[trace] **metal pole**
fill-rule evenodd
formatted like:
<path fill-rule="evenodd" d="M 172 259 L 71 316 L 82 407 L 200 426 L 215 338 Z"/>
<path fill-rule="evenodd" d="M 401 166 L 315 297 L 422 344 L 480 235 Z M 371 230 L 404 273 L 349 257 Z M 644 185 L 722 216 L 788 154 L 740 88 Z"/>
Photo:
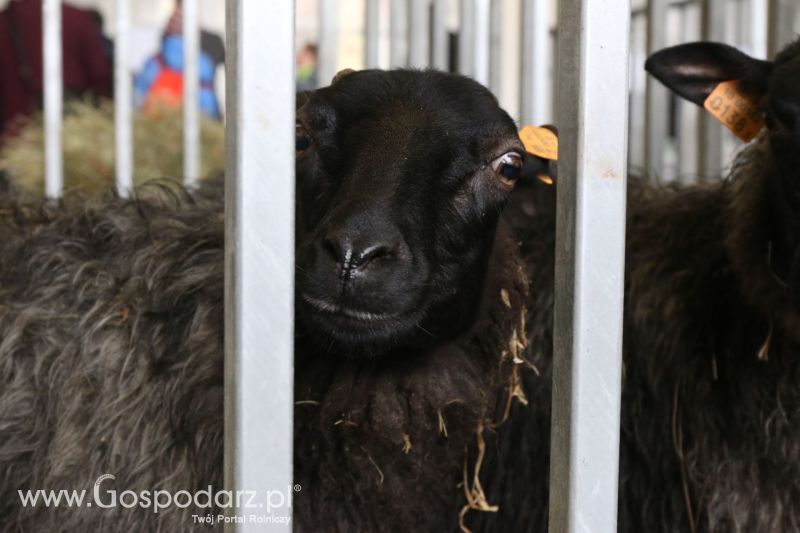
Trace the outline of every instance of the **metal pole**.
<path fill-rule="evenodd" d="M 195 187 L 200 173 L 200 157 L 199 90 L 200 86 L 199 71 L 200 37 L 197 0 L 182 0 L 182 34 L 184 46 L 183 99 L 184 167 L 184 182 L 187 187 Z"/>
<path fill-rule="evenodd" d="M 365 18 L 364 22 L 365 28 L 365 42 L 364 61 L 365 67 L 371 69 L 378 68 L 379 62 L 379 46 L 380 0 L 365 0 Z"/>
<path fill-rule="evenodd" d="M 424 68 L 430 64 L 430 49 L 429 45 L 430 25 L 430 15 L 429 8 L 431 3 L 427 0 L 411 0 L 410 5 L 409 28 L 409 66 L 419 68 Z"/>
<path fill-rule="evenodd" d="M 390 0 L 390 67 L 397 68 L 406 66 L 408 61 L 405 30 L 406 26 L 406 4 L 405 0 Z"/>
<path fill-rule="evenodd" d="M 488 53 L 489 61 L 489 67 L 488 86 L 496 96 L 500 97 L 504 81 L 510 74 L 503 71 L 503 35 L 505 31 L 506 22 L 503 17 L 505 0 L 495 0 L 490 2 L 489 9 L 489 49 Z"/>
<path fill-rule="evenodd" d="M 559 35 L 558 112 L 560 139 L 555 292 L 554 350 L 549 531 L 611 533 L 617 531 L 617 497 L 618 479 L 626 187 L 626 165 L 630 2 L 615 0 L 576 0 L 559 4 Z"/>
<path fill-rule="evenodd" d="M 644 161 L 645 175 L 651 177 L 663 177 L 664 171 L 664 151 L 667 134 L 668 102 L 669 94 L 663 86 L 651 76 L 645 76 L 645 91 L 645 156 Z M 646 47 L 648 56 L 666 47 L 667 42 L 666 27 L 668 0 L 649 0 L 647 7 L 647 32 Z"/>
<path fill-rule="evenodd" d="M 275 503 L 264 499 L 279 492 L 289 500 L 292 492 L 293 408 L 294 174 L 295 81 L 294 76 L 294 1 L 268 2 L 261 0 L 228 0 L 227 5 L 227 88 L 228 108 L 226 130 L 225 353 L 225 487 L 232 491 L 253 491 L 260 504 Z M 226 532 L 263 532 L 264 524 L 246 523 L 225 525 Z M 291 517 L 291 503 L 286 501 L 271 513 Z M 270 524 L 270 531 L 291 532 L 291 524 Z"/>
<path fill-rule="evenodd" d="M 473 56 L 474 64 L 474 68 L 472 76 L 478 82 L 488 87 L 489 83 L 489 49 L 491 37 L 491 0 L 474 0 L 474 14 L 473 18 L 474 30 L 474 39 L 472 45 L 474 48 Z"/>
<path fill-rule="evenodd" d="M 700 119 L 700 123 L 699 175 L 702 180 L 714 179 L 720 175 L 723 164 L 722 136 L 724 127 L 707 114 L 703 113 Z M 701 9 L 701 19 L 702 35 L 704 40 L 725 41 L 725 22 L 726 14 L 722 1 L 703 1 Z"/>
<path fill-rule="evenodd" d="M 337 71 L 338 29 L 337 15 L 338 9 L 337 0 L 320 0 L 320 18 L 319 53 L 318 82 L 319 86 L 326 86 L 330 84 Z"/>
<path fill-rule="evenodd" d="M 678 125 L 679 130 L 678 135 L 678 178 L 683 183 L 691 183 L 697 180 L 700 143 L 698 135 L 700 130 L 699 125 L 701 114 L 706 112 L 694 104 L 679 97 L 676 103 L 677 107 Z M 685 4 L 680 7 L 680 19 L 681 27 L 680 38 L 681 42 L 688 42 L 700 39 L 702 34 L 701 25 L 700 7 L 693 4 Z"/>
<path fill-rule="evenodd" d="M 116 0 L 116 25 L 117 29 L 114 50 L 115 81 L 114 90 L 115 122 L 115 147 L 116 185 L 119 196 L 126 198 L 130 195 L 134 187 L 133 178 L 133 143 L 132 120 L 132 86 L 129 63 L 130 53 L 130 17 L 129 0 Z"/>
<path fill-rule="evenodd" d="M 523 0 L 522 11 L 522 35 L 521 117 L 523 124 L 541 124 L 551 121 L 550 106 L 548 102 L 548 84 L 551 78 L 548 72 L 549 56 L 552 52 L 549 45 L 549 22 L 547 14 L 547 4 L 545 0 Z"/>
<path fill-rule="evenodd" d="M 459 62 L 458 69 L 460 73 L 466 76 L 473 76 L 475 67 L 474 47 L 475 35 L 475 19 L 474 0 L 460 0 L 459 27 L 459 37 L 458 41 L 459 47 L 458 54 Z"/>
<path fill-rule="evenodd" d="M 769 42 L 768 35 L 768 17 L 769 11 L 768 4 L 768 0 L 750 0 L 749 20 L 751 29 L 750 33 L 751 39 L 751 52 L 754 57 L 762 59 L 766 59 L 768 55 Z"/>
<path fill-rule="evenodd" d="M 445 71 L 449 71 L 449 37 L 447 24 L 448 6 L 448 2 L 444 0 L 433 0 L 433 19 L 432 24 L 433 28 L 432 57 L 433 67 L 439 70 Z"/>
<path fill-rule="evenodd" d="M 795 37 L 794 20 L 796 5 L 796 0 L 770 0 L 769 31 L 769 36 L 770 40 L 769 47 L 769 57 L 772 57 L 791 41 Z"/>
<path fill-rule="evenodd" d="M 45 134 L 45 194 L 47 198 L 54 199 L 62 196 L 63 184 L 62 124 L 63 110 L 62 38 L 61 7 L 61 0 L 43 0 L 43 41 L 44 69 L 44 112 Z"/>

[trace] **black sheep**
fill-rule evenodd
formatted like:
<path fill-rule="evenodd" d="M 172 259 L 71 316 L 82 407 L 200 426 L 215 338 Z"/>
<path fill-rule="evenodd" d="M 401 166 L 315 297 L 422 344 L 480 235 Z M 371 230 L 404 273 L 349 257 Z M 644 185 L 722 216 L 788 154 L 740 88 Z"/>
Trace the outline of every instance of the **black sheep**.
<path fill-rule="evenodd" d="M 800 237 L 800 41 L 780 52 L 773 62 L 755 60 L 733 48 L 717 43 L 694 43 L 663 50 L 649 58 L 646 69 L 679 94 L 700 105 L 719 82 L 738 79 L 741 90 L 754 98 L 766 118 L 767 127 L 757 140 L 741 151 L 728 178 L 719 184 L 668 191 L 644 190 L 630 197 L 625 340 L 625 377 L 622 442 L 621 527 L 631 531 L 713 531 L 717 532 L 796 531 L 800 528 L 800 307 L 792 295 L 797 293 Z"/>
<path fill-rule="evenodd" d="M 712 43 L 694 43 L 663 50 L 649 59 L 647 69 L 677 93 L 701 105 L 718 83 L 735 79 L 765 115 L 767 127 L 755 141 L 741 150 L 727 179 L 717 183 L 678 187 L 657 187 L 632 177 L 629 187 L 628 204 L 619 521 L 619 532 L 685 532 L 800 531 L 800 307 L 797 300 L 800 278 L 800 45 L 798 41 L 779 54 L 773 62 L 755 60 L 728 46 Z M 547 523 L 547 489 L 550 403 L 552 262 L 555 193 L 552 188 L 520 188 L 505 215 L 524 242 L 522 249 L 531 283 L 530 324 L 539 324 L 540 331 L 532 332 L 529 359 L 548 380 L 525 378 L 524 389 L 530 401 L 529 414 L 515 413 L 497 436 L 496 460 L 485 463 L 484 486 L 489 499 L 501 503 L 500 516 L 476 514 L 470 523 L 475 531 L 544 531 Z M 523 509 L 517 502 L 531 502 Z"/>
<path fill-rule="evenodd" d="M 525 158 L 514 124 L 487 89 L 466 78 L 433 72 L 365 71 L 344 76 L 332 86 L 300 97 L 297 136 L 297 293 L 295 474 L 302 491 L 294 495 L 295 531 L 455 531 L 470 508 L 490 509 L 480 486 L 481 439 L 504 423 L 512 403 L 525 400 L 518 385 L 522 374 L 534 372 L 524 361 L 526 281 L 515 238 L 499 216 Z M 117 476 L 102 482 L 103 503 L 110 501 L 107 492 L 222 489 L 223 415 L 223 213 L 220 189 L 190 195 L 176 186 L 144 186 L 136 200 L 67 198 L 57 207 L 0 201 L 0 286 L 0 531 L 179 531 L 209 528 L 190 515 L 219 514 L 219 508 L 115 509 L 21 507 L 18 489 L 86 489 L 91 498 L 93 482 L 103 473 Z"/>

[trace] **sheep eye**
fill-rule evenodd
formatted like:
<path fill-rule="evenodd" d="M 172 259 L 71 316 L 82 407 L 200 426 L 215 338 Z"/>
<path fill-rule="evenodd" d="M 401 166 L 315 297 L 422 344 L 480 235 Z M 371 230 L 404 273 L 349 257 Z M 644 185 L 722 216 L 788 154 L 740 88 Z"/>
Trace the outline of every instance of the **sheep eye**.
<path fill-rule="evenodd" d="M 491 162 L 491 168 L 502 182 L 507 185 L 512 185 L 521 174 L 523 163 L 522 158 L 518 152 L 509 152 Z"/>
<path fill-rule="evenodd" d="M 310 139 L 304 127 L 300 124 L 296 124 L 295 147 L 296 151 L 300 152 L 305 150 L 310 147 Z"/>

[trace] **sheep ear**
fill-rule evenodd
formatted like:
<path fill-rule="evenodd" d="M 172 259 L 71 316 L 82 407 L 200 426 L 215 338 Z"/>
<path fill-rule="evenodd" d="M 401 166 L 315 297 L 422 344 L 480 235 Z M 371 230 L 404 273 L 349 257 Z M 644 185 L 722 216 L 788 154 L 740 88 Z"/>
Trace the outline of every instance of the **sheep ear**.
<path fill-rule="evenodd" d="M 770 62 L 755 59 L 728 45 L 710 42 L 695 42 L 667 48 L 655 53 L 648 58 L 645 64 L 646 70 L 671 90 L 686 99 L 702 107 L 706 99 L 718 84 L 725 81 L 736 80 L 743 82 L 743 87 L 759 96 L 766 90 L 766 79 L 772 66 Z"/>
<path fill-rule="evenodd" d="M 343 78 L 357 71 L 354 70 L 349 68 L 346 68 L 336 73 L 331 82 L 331 85 L 335 85 L 338 82 Z"/>

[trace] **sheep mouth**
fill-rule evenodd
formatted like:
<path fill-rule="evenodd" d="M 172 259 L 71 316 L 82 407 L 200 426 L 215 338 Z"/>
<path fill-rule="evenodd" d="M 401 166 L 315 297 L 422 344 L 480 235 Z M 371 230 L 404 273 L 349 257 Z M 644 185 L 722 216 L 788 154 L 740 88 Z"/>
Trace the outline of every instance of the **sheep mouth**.
<path fill-rule="evenodd" d="M 302 299 L 313 308 L 323 314 L 338 316 L 359 322 L 370 323 L 385 322 L 399 319 L 403 317 L 404 313 L 383 313 L 354 309 L 316 298 L 303 294 Z"/>
<path fill-rule="evenodd" d="M 304 322 L 329 339 L 336 341 L 349 350 L 369 348 L 368 353 L 377 353 L 381 351 L 378 347 L 386 345 L 393 345 L 410 335 L 416 330 L 421 314 L 419 310 L 394 312 L 378 312 L 364 310 L 301 294 L 300 303 L 306 308 L 300 314 Z"/>

